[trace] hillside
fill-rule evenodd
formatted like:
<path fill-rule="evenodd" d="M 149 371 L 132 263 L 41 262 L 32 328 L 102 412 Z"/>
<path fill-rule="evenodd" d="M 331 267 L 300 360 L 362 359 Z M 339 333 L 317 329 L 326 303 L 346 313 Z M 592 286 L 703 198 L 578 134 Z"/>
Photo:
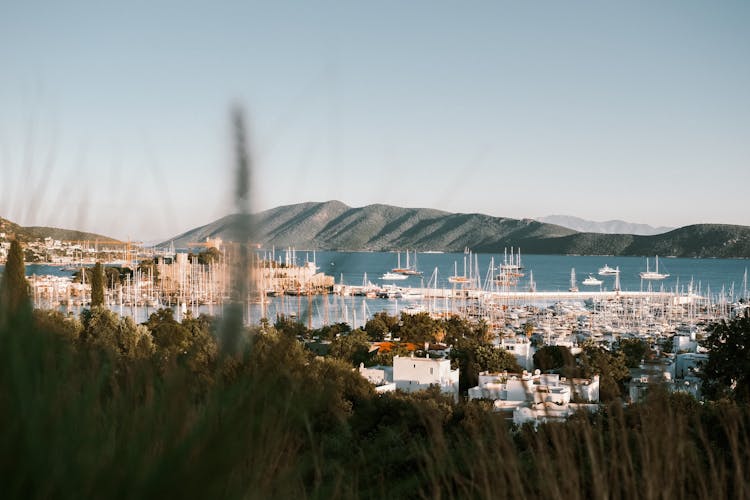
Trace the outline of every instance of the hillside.
<path fill-rule="evenodd" d="M 6 219 L 0 217 L 0 233 L 5 233 L 6 237 L 13 235 L 22 241 L 32 241 L 49 237 L 57 240 L 68 241 L 79 241 L 83 240 L 94 241 L 118 241 L 112 238 L 98 234 L 74 230 L 48 227 L 34 226 L 23 227 Z"/>
<path fill-rule="evenodd" d="M 661 255 L 665 256 L 743 258 L 750 257 L 750 227 L 743 226 L 707 224 L 688 226 L 657 235 L 647 236 L 624 234 L 581 233 L 564 227 L 528 219 L 521 220 L 477 214 L 458 214 L 423 208 L 405 208 L 379 204 L 354 208 L 337 201 L 313 202 L 278 207 L 251 216 L 255 231 L 252 240 L 267 246 L 294 246 L 301 249 L 385 251 L 404 248 L 458 252 L 467 247 L 478 252 L 501 252 L 504 247 L 519 246 L 527 253 L 598 255 Z M 166 245 L 173 241 L 176 247 L 186 247 L 189 242 L 203 241 L 207 237 L 220 237 L 227 241 L 238 240 L 238 215 L 229 215 L 209 224 L 184 233 L 161 244 Z"/>

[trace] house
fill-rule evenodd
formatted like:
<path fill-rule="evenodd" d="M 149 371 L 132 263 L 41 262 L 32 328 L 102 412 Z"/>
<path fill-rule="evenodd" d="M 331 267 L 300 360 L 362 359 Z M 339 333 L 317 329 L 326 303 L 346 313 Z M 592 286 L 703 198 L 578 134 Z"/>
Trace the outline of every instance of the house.
<path fill-rule="evenodd" d="M 441 359 L 393 356 L 393 380 L 397 388 L 406 392 L 414 392 L 426 389 L 433 385 L 437 385 L 443 393 L 451 394 L 456 402 L 458 401 L 459 389 L 459 369 L 451 370 L 449 359 Z"/>
<path fill-rule="evenodd" d="M 538 423 L 543 421 L 564 419 L 576 412 L 583 409 L 591 411 L 598 409 L 599 393 L 599 377 L 595 376 L 590 379 L 567 379 L 557 374 L 542 374 L 537 370 L 532 374 L 526 371 L 520 374 L 482 372 L 479 376 L 479 385 L 468 390 L 470 399 L 493 399 L 495 411 L 505 414 L 507 418 L 519 424 L 531 421 Z"/>
<path fill-rule="evenodd" d="M 507 351 L 513 355 L 520 367 L 526 370 L 530 370 L 533 369 L 533 359 L 534 349 L 529 339 L 524 336 L 518 335 L 519 336 L 507 337 L 501 337 L 499 342 L 498 347 Z"/>

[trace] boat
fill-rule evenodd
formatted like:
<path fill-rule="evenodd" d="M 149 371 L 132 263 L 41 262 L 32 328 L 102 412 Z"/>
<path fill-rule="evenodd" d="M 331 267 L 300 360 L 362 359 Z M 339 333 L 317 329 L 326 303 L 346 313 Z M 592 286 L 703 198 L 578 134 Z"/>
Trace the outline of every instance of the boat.
<path fill-rule="evenodd" d="M 408 299 L 412 300 L 419 299 L 423 298 L 423 293 L 418 290 L 410 288 L 405 289 L 401 289 L 401 297 L 404 299 Z"/>
<path fill-rule="evenodd" d="M 569 291 L 572 292 L 578 292 L 578 288 L 576 282 L 575 268 L 571 268 L 570 282 L 570 286 Z"/>
<path fill-rule="evenodd" d="M 656 256 L 656 267 L 655 271 L 649 271 L 649 261 L 647 257 L 646 264 L 646 271 L 639 273 L 641 279 L 650 280 L 661 280 L 666 278 L 671 275 L 664 273 L 659 273 L 659 263 L 658 256 Z"/>
<path fill-rule="evenodd" d="M 471 282 L 470 278 L 466 276 L 466 257 L 464 257 L 464 275 L 462 276 L 457 274 L 457 264 L 454 260 L 454 275 L 449 277 L 448 280 L 449 283 L 458 284 L 467 284 Z"/>
<path fill-rule="evenodd" d="M 408 249 L 406 252 L 406 267 L 402 268 L 400 258 L 400 251 L 398 254 L 398 262 L 397 267 L 391 270 L 392 273 L 401 274 L 408 276 L 417 276 L 422 275 L 422 272 L 418 271 L 416 267 L 417 255 L 416 249 L 414 252 L 414 262 L 410 265 L 409 259 L 410 255 Z"/>
<path fill-rule="evenodd" d="M 387 272 L 382 275 L 380 279 L 383 280 L 404 280 L 408 278 L 408 276 L 404 274 L 397 273 L 391 272 Z"/>
<path fill-rule="evenodd" d="M 619 273 L 619 270 L 610 267 L 606 264 L 598 270 L 598 274 L 604 276 L 611 275 L 615 275 Z"/>
<path fill-rule="evenodd" d="M 589 274 L 587 278 L 581 282 L 583 283 L 581 284 L 588 286 L 601 286 L 603 282 L 603 281 L 596 278 Z"/>

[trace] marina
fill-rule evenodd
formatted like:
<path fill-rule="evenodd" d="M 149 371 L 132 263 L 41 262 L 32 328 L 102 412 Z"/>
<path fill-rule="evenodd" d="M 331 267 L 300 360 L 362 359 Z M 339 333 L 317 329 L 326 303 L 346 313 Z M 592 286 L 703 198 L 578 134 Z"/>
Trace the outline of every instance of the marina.
<path fill-rule="evenodd" d="M 527 255 L 522 263 L 520 252 L 498 256 L 468 252 L 457 254 L 421 254 L 422 269 L 433 269 L 430 275 L 393 273 L 393 262 L 400 257 L 389 252 L 301 252 L 289 249 L 279 252 L 272 250 L 255 252 L 252 293 L 246 298 L 246 323 L 258 323 L 261 318 L 292 317 L 312 328 L 339 321 L 361 328 L 375 312 L 394 314 L 425 312 L 437 318 L 456 315 L 475 321 L 484 321 L 498 333 L 521 328 L 519 316 L 539 327 L 550 322 L 546 315 L 550 307 L 576 311 L 575 320 L 557 326 L 559 333 L 586 332 L 591 335 L 615 333 L 640 335 L 673 332 L 680 326 L 729 317 L 742 305 L 738 301 L 747 295 L 746 261 L 738 260 L 700 259 L 669 259 L 670 275 L 658 280 L 640 279 L 645 259 L 634 257 L 596 257 L 545 255 Z M 215 253 L 217 259 L 209 262 L 184 253 L 158 252 L 130 266 L 134 269 L 119 282 L 110 282 L 104 299 L 110 308 L 139 322 L 160 307 L 172 307 L 178 319 L 189 311 L 195 314 L 220 314 L 231 283 L 231 263 L 224 253 Z M 71 272 L 60 266 L 29 264 L 27 270 L 36 306 L 76 314 L 89 305 L 90 286 L 72 279 Z M 578 288 L 574 269 L 583 269 L 587 277 Z M 374 284 L 367 276 L 378 276 Z M 585 317 L 585 328 L 577 324 Z"/>

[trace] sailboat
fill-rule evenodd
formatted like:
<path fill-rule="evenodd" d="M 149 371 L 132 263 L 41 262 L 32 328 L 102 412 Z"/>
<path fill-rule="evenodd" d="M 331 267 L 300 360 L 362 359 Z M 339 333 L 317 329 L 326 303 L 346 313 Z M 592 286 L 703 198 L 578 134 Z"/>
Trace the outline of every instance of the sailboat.
<path fill-rule="evenodd" d="M 655 259 L 656 261 L 656 267 L 655 271 L 649 271 L 649 261 L 647 257 L 646 264 L 646 271 L 639 273 L 641 279 L 650 280 L 661 280 L 666 278 L 671 275 L 664 273 L 659 273 L 659 262 L 657 255 Z"/>
<path fill-rule="evenodd" d="M 415 249 L 414 254 L 414 260 L 411 265 L 409 260 L 410 256 L 408 249 L 406 252 L 406 267 L 404 268 L 401 267 L 400 252 L 398 252 L 398 262 L 397 267 L 391 270 L 392 273 L 400 274 L 408 276 L 415 276 L 422 275 L 422 272 L 418 271 L 416 267 L 417 257 L 417 253 Z"/>
<path fill-rule="evenodd" d="M 471 278 L 466 276 L 466 256 L 464 256 L 464 272 L 463 276 L 457 275 L 457 264 L 454 260 L 454 275 L 449 277 L 448 280 L 450 283 L 461 284 L 467 284 L 471 282 Z"/>
<path fill-rule="evenodd" d="M 575 268 L 571 268 L 570 282 L 570 286 L 569 291 L 572 292 L 579 292 L 576 282 Z"/>

